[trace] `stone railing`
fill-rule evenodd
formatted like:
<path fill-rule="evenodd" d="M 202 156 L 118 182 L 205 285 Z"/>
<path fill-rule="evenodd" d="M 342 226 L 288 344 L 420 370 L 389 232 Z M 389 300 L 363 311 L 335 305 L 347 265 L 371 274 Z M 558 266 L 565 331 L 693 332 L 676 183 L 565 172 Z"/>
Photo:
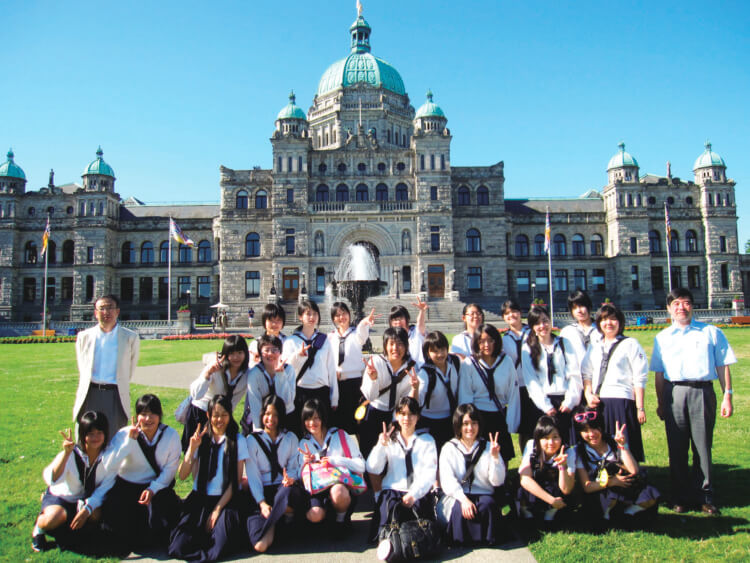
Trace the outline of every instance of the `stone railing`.
<path fill-rule="evenodd" d="M 317 202 L 311 203 L 308 207 L 310 212 L 318 213 L 323 212 L 341 213 L 345 212 L 358 213 L 374 213 L 394 211 L 412 211 L 414 202 L 401 200 L 399 201 L 358 201 L 338 202 L 334 201 L 324 202 Z"/>
<path fill-rule="evenodd" d="M 165 320 L 145 320 L 121 321 L 121 325 L 138 333 L 142 339 L 157 339 L 169 335 L 182 335 L 191 333 L 191 323 L 189 319 L 175 319 L 170 322 Z M 29 336 L 34 331 L 42 330 L 41 322 L 0 322 L 0 336 Z M 55 331 L 55 335 L 74 335 L 78 332 L 94 326 L 95 321 L 51 321 L 46 330 Z"/>

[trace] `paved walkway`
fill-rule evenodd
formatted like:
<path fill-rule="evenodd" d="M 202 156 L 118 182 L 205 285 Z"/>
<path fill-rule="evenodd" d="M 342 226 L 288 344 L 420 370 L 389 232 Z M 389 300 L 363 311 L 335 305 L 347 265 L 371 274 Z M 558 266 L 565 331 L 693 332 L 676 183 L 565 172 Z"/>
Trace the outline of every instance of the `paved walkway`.
<path fill-rule="evenodd" d="M 276 563 L 298 563 L 304 561 L 334 563 L 361 563 L 366 560 L 376 561 L 375 547 L 365 543 L 370 520 L 365 517 L 366 511 L 354 512 L 352 520 L 352 533 L 342 540 L 334 541 L 315 533 L 310 533 L 305 529 L 292 541 L 286 541 L 284 536 L 279 537 L 268 554 L 237 557 L 232 561 L 272 561 Z M 133 379 L 134 383 L 166 387 L 188 389 L 190 384 L 200 372 L 203 366 L 202 360 L 153 366 L 137 367 Z M 505 562 L 514 563 L 535 563 L 535 559 L 527 547 L 516 541 L 494 548 L 444 550 L 438 559 L 483 563 L 500 558 Z M 170 561 L 165 552 L 155 553 L 133 554 L 127 559 L 145 562 Z"/>

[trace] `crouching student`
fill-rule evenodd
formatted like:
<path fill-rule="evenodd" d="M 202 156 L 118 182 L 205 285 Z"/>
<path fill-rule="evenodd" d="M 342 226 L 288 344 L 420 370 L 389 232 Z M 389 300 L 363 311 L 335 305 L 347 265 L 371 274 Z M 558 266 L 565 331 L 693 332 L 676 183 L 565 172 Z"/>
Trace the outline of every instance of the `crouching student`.
<path fill-rule="evenodd" d="M 462 545 L 477 544 L 492 545 L 496 543 L 500 512 L 494 497 L 494 488 L 502 486 L 505 479 L 506 467 L 501 457 L 497 432 L 488 439 L 481 437 L 481 424 L 479 412 L 472 404 L 462 404 L 456 410 L 452 418 L 455 437 L 444 445 L 440 454 L 439 471 L 441 487 L 444 493 L 438 504 L 437 516 L 447 527 L 447 534 L 453 543 Z"/>
<path fill-rule="evenodd" d="M 545 522 L 552 522 L 563 513 L 559 512 L 573 503 L 570 497 L 574 490 L 576 469 L 574 449 L 565 449 L 560 432 L 553 417 L 543 415 L 538 421 L 534 430 L 532 439 L 527 442 L 519 468 L 520 482 L 518 493 L 519 513 L 524 518 L 542 517 Z"/>
<path fill-rule="evenodd" d="M 594 410 L 584 407 L 578 407 L 574 412 L 573 418 L 576 432 L 580 435 L 580 440 L 576 448 L 576 463 L 578 478 L 584 491 L 584 507 L 595 521 L 605 525 L 609 520 L 614 508 L 622 509 L 625 516 L 632 516 L 657 505 L 660 495 L 656 488 L 646 483 L 645 475 L 641 473 L 637 462 L 629 449 L 624 432 L 625 428 L 617 422 L 614 437 L 605 432 L 601 408 Z"/>
<path fill-rule="evenodd" d="M 247 528 L 251 547 L 258 552 L 265 552 L 273 543 L 276 524 L 286 515 L 290 515 L 303 511 L 304 493 L 300 487 L 294 485 L 298 477 L 299 470 L 297 458 L 298 439 L 294 433 L 287 431 L 285 421 L 286 408 L 283 400 L 275 395 L 269 395 L 264 399 L 261 412 L 262 428 L 247 436 L 248 456 L 246 463 L 246 473 L 251 495 L 255 501 L 257 508 L 247 520 Z"/>
<path fill-rule="evenodd" d="M 165 543 L 179 513 L 179 499 L 173 489 L 181 452 L 180 436 L 176 430 L 162 423 L 162 407 L 159 398 L 151 393 L 140 397 L 135 404 L 135 424 L 120 430 L 113 439 L 110 450 L 104 461 L 106 468 L 117 473 L 117 479 L 104 504 L 103 521 L 114 533 L 120 546 L 123 550 Z"/>
<path fill-rule="evenodd" d="M 239 433 L 238 425 L 232 416 L 231 398 L 225 395 L 217 395 L 210 400 L 208 406 L 208 424 L 204 427 L 198 427 L 190 439 L 188 449 L 179 467 L 179 477 L 184 480 L 192 474 L 194 482 L 192 491 L 184 502 L 178 522 L 170 535 L 169 557 L 188 560 L 214 561 L 225 555 L 246 545 L 245 526 L 240 522 L 239 503 L 239 481 L 245 461 L 248 457 L 247 442 Z"/>
<path fill-rule="evenodd" d="M 102 455 L 108 443 L 109 422 L 102 412 L 86 411 L 79 421 L 79 443 L 75 445 L 71 429 L 60 433 L 63 437 L 63 449 L 42 473 L 48 487 L 42 498 L 42 509 L 36 520 L 32 537 L 32 549 L 38 553 L 49 548 L 45 534 L 54 536 L 59 546 L 65 549 L 75 549 L 86 544 L 83 530 L 100 520 L 102 511 L 101 506 L 103 499 L 114 483 L 115 473 L 107 470 L 102 463 Z"/>

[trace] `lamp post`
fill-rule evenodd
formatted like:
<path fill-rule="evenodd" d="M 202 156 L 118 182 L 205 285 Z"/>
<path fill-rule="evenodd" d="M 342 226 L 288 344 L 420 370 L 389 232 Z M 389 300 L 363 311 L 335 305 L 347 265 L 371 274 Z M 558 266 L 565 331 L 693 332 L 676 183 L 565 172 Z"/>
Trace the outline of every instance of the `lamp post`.
<path fill-rule="evenodd" d="M 398 277 L 399 273 L 398 268 L 394 267 L 393 272 L 394 280 L 395 292 L 395 296 L 397 300 L 400 298 L 399 289 L 399 284 Z"/>
<path fill-rule="evenodd" d="M 421 278 L 421 290 L 419 290 L 423 293 L 426 292 L 425 276 L 425 272 L 423 268 L 420 272 Z"/>
<path fill-rule="evenodd" d="M 271 274 L 272 280 L 270 291 L 271 296 L 276 294 L 275 281 L 275 274 L 273 273 Z"/>
<path fill-rule="evenodd" d="M 191 305 L 191 292 L 189 288 L 186 292 L 187 300 L 187 306 L 190 307 Z"/>
<path fill-rule="evenodd" d="M 455 269 L 451 269 L 450 271 L 451 277 L 451 291 L 456 291 L 456 286 L 455 275 L 456 271 Z"/>
<path fill-rule="evenodd" d="M 536 287 L 536 283 L 534 282 L 533 281 L 531 285 L 532 291 L 532 305 L 533 305 L 536 299 L 535 295 Z"/>

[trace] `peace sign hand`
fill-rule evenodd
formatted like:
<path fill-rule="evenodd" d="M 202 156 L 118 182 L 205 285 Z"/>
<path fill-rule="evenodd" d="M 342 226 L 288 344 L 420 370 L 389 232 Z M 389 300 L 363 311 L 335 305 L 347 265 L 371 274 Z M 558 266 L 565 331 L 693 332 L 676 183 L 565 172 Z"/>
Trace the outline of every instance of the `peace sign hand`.
<path fill-rule="evenodd" d="M 374 381 L 377 380 L 378 374 L 376 369 L 374 365 L 373 356 L 371 356 L 366 360 L 364 360 L 366 365 L 366 371 L 369 378 Z"/>
<path fill-rule="evenodd" d="M 496 432 L 493 437 L 492 433 L 489 434 L 490 454 L 496 461 L 499 457 L 500 452 L 499 437 L 499 432 Z"/>
<path fill-rule="evenodd" d="M 63 442 L 62 446 L 65 454 L 69 454 L 72 452 L 75 445 L 71 428 L 69 428 L 64 431 L 59 431 L 59 433 L 63 438 Z"/>
<path fill-rule="evenodd" d="M 190 439 L 188 451 L 191 453 L 195 453 L 200 446 L 203 437 L 206 433 L 208 429 L 208 422 L 203 429 L 199 423 L 195 432 Z"/>
<path fill-rule="evenodd" d="M 415 304 L 414 302 L 415 307 L 421 311 L 425 311 L 427 310 L 429 306 L 427 302 L 426 301 L 422 301 L 418 295 L 416 298 Z"/>
<path fill-rule="evenodd" d="M 409 372 L 410 382 L 412 389 L 419 389 L 420 383 L 419 379 L 416 373 L 414 368 L 412 367 Z"/>
<path fill-rule="evenodd" d="M 274 367 L 275 372 L 283 372 L 286 365 L 286 361 L 281 357 L 280 356 L 278 361 Z"/>
<path fill-rule="evenodd" d="M 299 353 L 300 357 L 305 357 L 308 355 L 307 352 L 310 348 L 313 345 L 311 344 L 306 344 L 308 345 L 303 345 Z"/>
<path fill-rule="evenodd" d="M 136 416 L 133 416 L 132 422 L 134 423 L 129 427 L 128 431 L 128 435 L 130 439 L 136 440 L 138 437 L 141 430 L 140 424 L 137 420 Z"/>
<path fill-rule="evenodd" d="M 387 446 L 390 440 L 390 433 L 392 430 L 392 428 L 387 428 L 386 424 L 384 421 L 382 424 L 382 432 L 379 436 L 379 444 L 383 446 Z"/>
<path fill-rule="evenodd" d="M 616 431 L 614 437 L 615 442 L 621 447 L 624 447 L 626 443 L 626 436 L 624 432 L 627 424 L 623 424 L 620 427 L 619 421 L 616 421 L 616 425 L 615 427 Z"/>
<path fill-rule="evenodd" d="M 305 444 L 305 449 L 298 448 L 298 452 L 303 455 L 304 459 L 304 463 L 311 463 L 314 459 L 314 455 L 309 449 L 308 444 Z"/>
<path fill-rule="evenodd" d="M 375 312 L 376 308 L 373 308 L 370 313 L 365 319 L 368 325 L 373 326 L 375 322 L 375 319 L 380 317 L 383 315 L 376 315 Z"/>
<path fill-rule="evenodd" d="M 568 455 L 565 451 L 565 445 L 562 445 L 559 454 L 553 458 L 554 464 L 561 470 L 565 469 L 568 457 Z"/>

